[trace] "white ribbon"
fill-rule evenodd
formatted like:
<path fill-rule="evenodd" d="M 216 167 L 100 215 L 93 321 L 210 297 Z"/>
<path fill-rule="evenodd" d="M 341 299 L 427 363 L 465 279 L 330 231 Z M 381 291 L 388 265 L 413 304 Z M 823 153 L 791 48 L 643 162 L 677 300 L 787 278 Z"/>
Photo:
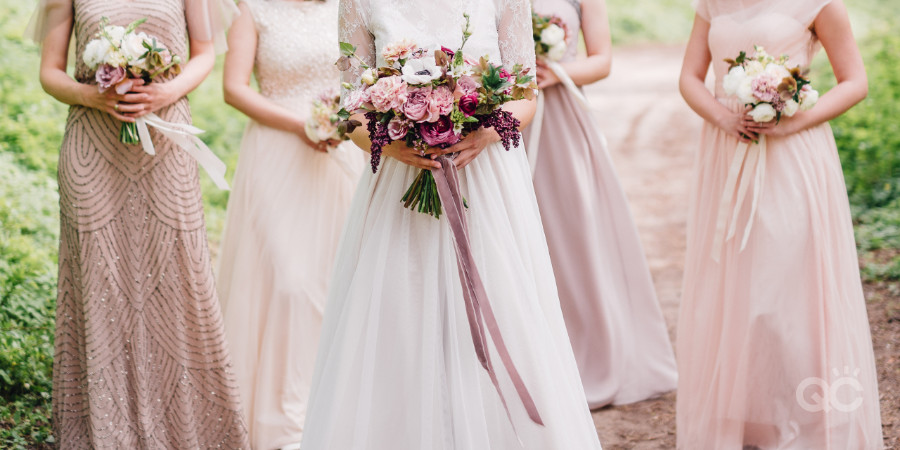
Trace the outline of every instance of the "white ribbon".
<path fill-rule="evenodd" d="M 147 126 L 152 126 L 195 159 L 198 163 L 208 174 L 213 181 L 220 189 L 229 190 L 229 186 L 225 179 L 226 165 L 195 135 L 202 134 L 203 130 L 188 124 L 167 122 L 156 114 L 152 113 L 136 119 L 137 129 L 143 149 L 148 155 L 156 155 L 155 149 Z"/>
<path fill-rule="evenodd" d="M 543 93 L 539 93 L 537 101 L 537 109 L 533 120 L 530 126 L 529 137 L 529 144 L 526 150 L 533 177 L 537 166 L 537 159 L 541 134 L 545 106 Z M 590 113 L 588 101 L 581 90 L 577 86 L 561 65 L 556 62 L 544 59 L 547 65 L 555 74 L 562 84 L 584 109 L 586 113 Z M 605 137 L 601 134 L 603 140 L 605 146 Z"/>
<path fill-rule="evenodd" d="M 750 143 L 739 143 L 730 167 L 719 206 L 714 240 L 711 257 L 716 262 L 720 261 L 724 243 L 732 239 L 736 233 L 737 219 L 751 184 L 754 184 L 750 215 L 745 226 L 744 233 L 739 251 L 743 251 L 747 244 L 754 221 L 759 201 L 765 180 L 767 145 L 765 135 L 760 135 L 758 146 Z M 728 219 L 730 202 L 736 194 L 737 198 L 731 211 L 731 219 L 726 235 L 726 226 Z M 752 177 L 748 174 L 753 173 Z"/>

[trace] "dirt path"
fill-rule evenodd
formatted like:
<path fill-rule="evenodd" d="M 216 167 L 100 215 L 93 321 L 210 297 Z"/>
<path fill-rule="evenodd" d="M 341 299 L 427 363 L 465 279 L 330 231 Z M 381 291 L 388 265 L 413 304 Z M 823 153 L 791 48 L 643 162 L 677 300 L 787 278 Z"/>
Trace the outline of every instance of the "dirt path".
<path fill-rule="evenodd" d="M 586 89 L 599 126 L 608 139 L 612 156 L 627 193 L 647 255 L 661 305 L 674 343 L 685 246 L 685 225 L 687 213 L 687 198 L 697 140 L 702 122 L 686 105 L 678 92 L 677 81 L 683 53 L 683 47 L 651 47 L 615 48 L 613 72 L 609 78 Z M 622 407 L 606 408 L 593 413 L 604 449 L 670 449 L 675 448 L 674 393 L 660 399 Z"/>

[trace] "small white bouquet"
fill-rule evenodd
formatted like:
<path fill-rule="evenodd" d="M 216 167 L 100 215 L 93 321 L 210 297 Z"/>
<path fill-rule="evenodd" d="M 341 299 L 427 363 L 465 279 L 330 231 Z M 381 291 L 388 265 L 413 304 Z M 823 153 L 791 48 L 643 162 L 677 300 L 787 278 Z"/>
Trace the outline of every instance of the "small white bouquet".
<path fill-rule="evenodd" d="M 126 27 L 110 24 L 108 17 L 101 17 L 100 30 L 97 37 L 86 45 L 83 57 L 85 64 L 97 73 L 94 75 L 101 93 L 113 88 L 121 95 L 127 93 L 132 87 L 135 80 L 140 79 L 149 84 L 156 76 L 171 73 L 180 74 L 181 57 L 173 54 L 166 48 L 161 46 L 157 38 L 135 30 L 148 19 L 144 18 L 133 22 Z M 128 144 L 138 144 L 141 140 L 136 123 L 123 123 L 120 132 L 119 141 Z"/>
<path fill-rule="evenodd" d="M 553 61 L 558 62 L 566 55 L 568 48 L 568 30 L 564 21 L 560 18 L 556 16 L 544 16 L 533 13 L 532 15 L 533 35 L 535 43 L 535 52 L 537 56 Z"/>
<path fill-rule="evenodd" d="M 811 87 L 808 77 L 808 69 L 802 69 L 798 66 L 788 69 L 788 56 L 784 55 L 776 59 L 765 52 L 764 47 L 754 46 L 755 54 L 750 58 L 743 50 L 736 59 L 725 59 L 730 65 L 728 74 L 723 78 L 723 88 L 726 94 L 737 97 L 743 104 L 754 107 L 749 113 L 755 122 L 762 123 L 774 120 L 778 121 L 783 116 L 791 117 L 799 110 L 807 110 L 812 108 L 818 100 L 819 93 Z"/>
<path fill-rule="evenodd" d="M 323 93 L 312 102 L 310 114 L 306 121 L 305 132 L 308 138 L 315 143 L 347 140 L 346 136 L 340 133 L 338 125 L 343 119 L 338 115 L 342 107 L 340 94 L 334 90 L 330 90 Z"/>

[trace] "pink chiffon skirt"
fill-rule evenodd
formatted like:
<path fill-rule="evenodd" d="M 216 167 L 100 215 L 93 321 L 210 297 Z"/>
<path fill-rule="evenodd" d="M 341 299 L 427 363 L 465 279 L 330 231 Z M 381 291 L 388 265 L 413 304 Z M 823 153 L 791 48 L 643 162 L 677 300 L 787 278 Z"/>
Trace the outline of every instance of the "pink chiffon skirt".
<path fill-rule="evenodd" d="M 860 277 L 848 200 L 836 146 L 829 126 L 824 124 L 784 138 L 767 138 L 766 173 L 753 226 L 745 249 L 740 250 L 744 227 L 750 215 L 752 192 L 741 206 L 735 238 L 725 241 L 718 264 L 712 257 L 719 204 L 739 141 L 707 123 L 702 134 L 688 222 L 687 256 L 677 344 L 680 373 L 677 407 L 679 449 L 739 449 L 749 445 L 764 449 L 882 449 L 880 413 L 873 351 Z M 733 198 L 726 209 L 730 214 L 737 200 Z"/>

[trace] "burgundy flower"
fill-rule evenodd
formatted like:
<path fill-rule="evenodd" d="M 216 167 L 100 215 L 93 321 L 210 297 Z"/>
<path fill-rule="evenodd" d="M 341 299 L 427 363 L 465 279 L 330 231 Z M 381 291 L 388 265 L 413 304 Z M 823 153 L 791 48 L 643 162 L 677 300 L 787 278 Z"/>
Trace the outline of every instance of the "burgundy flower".
<path fill-rule="evenodd" d="M 460 111 L 464 113 L 467 117 L 475 114 L 476 109 L 478 105 L 478 97 L 477 93 L 469 93 L 460 98 L 459 103 L 459 107 Z"/>
<path fill-rule="evenodd" d="M 450 58 L 453 58 L 455 56 L 455 52 L 450 49 L 446 47 L 442 46 L 440 50 L 447 54 Z"/>
<path fill-rule="evenodd" d="M 461 136 L 454 132 L 454 125 L 448 116 L 443 116 L 433 123 L 422 123 L 418 125 L 421 136 L 427 145 L 435 147 L 439 146 L 446 147 L 459 142 Z"/>
<path fill-rule="evenodd" d="M 100 92 L 104 92 L 125 79 L 126 75 L 126 70 L 122 67 L 114 67 L 108 64 L 103 64 L 97 68 L 95 78 L 99 86 Z"/>
<path fill-rule="evenodd" d="M 499 76 L 504 79 L 506 79 L 512 82 L 514 78 L 505 68 L 501 68 L 499 72 Z"/>

